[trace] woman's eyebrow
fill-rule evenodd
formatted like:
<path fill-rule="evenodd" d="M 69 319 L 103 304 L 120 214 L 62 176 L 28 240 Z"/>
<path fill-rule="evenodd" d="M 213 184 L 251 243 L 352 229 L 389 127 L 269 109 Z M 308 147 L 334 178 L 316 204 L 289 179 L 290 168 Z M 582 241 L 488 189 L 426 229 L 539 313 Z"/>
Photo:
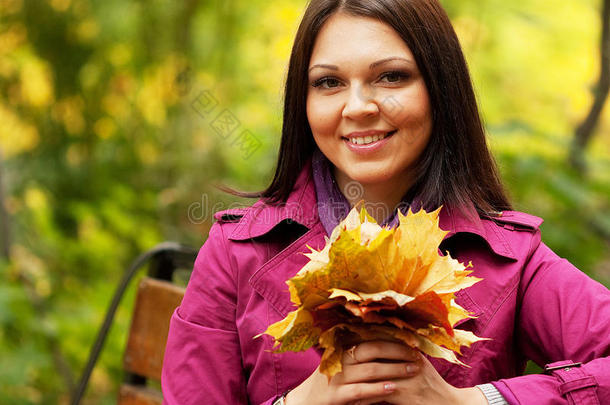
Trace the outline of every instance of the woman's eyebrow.
<path fill-rule="evenodd" d="M 414 63 L 413 60 L 408 59 L 401 57 L 388 57 L 372 63 L 369 67 L 369 69 L 372 69 L 378 66 L 391 61 L 398 60 L 399 60 L 412 64 Z"/>
<path fill-rule="evenodd" d="M 400 60 L 411 64 L 415 63 L 413 61 L 402 57 L 388 57 L 374 62 L 369 65 L 369 69 L 373 69 L 378 66 L 391 61 Z M 325 68 L 333 70 L 339 70 L 338 66 L 329 64 L 315 64 L 309 68 L 308 72 L 311 72 L 315 68 Z"/>
<path fill-rule="evenodd" d="M 322 64 L 317 64 L 312 66 L 311 66 L 308 71 L 309 72 L 315 68 L 325 68 L 333 70 L 339 70 L 339 69 L 336 65 Z"/>

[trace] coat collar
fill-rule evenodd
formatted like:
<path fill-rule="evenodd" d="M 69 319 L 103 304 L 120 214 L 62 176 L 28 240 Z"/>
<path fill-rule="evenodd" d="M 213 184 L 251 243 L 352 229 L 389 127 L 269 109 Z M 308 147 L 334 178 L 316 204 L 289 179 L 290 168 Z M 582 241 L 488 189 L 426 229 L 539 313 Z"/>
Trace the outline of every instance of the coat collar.
<path fill-rule="evenodd" d="M 311 158 L 302 167 L 292 192 L 285 203 L 271 205 L 260 200 L 246 210 L 238 224 L 228 237 L 232 240 L 246 240 L 259 237 L 268 233 L 277 225 L 284 220 L 297 222 L 311 230 L 319 221 L 316 192 L 312 172 Z M 445 240 L 464 233 L 477 235 L 483 239 L 491 250 L 498 255 L 514 260 L 518 259 L 514 252 L 493 221 L 484 220 L 480 218 L 472 204 L 462 211 L 445 205 L 441 211 L 439 217 L 439 224 L 442 229 L 449 230 Z"/>
<path fill-rule="evenodd" d="M 280 203 L 271 205 L 260 200 L 246 210 L 238 225 L 228 237 L 232 240 L 244 240 L 259 237 L 269 232 L 282 221 L 287 220 L 296 222 L 310 229 L 319 221 L 317 209 L 317 201 L 311 167 L 311 159 L 309 159 L 302 168 L 291 193 L 285 203 Z"/>
<path fill-rule="evenodd" d="M 497 225 L 491 220 L 482 220 L 471 202 L 463 211 L 450 206 L 444 206 L 439 215 L 439 227 L 450 232 L 445 236 L 445 240 L 460 234 L 472 234 L 477 235 L 484 240 L 489 248 L 496 254 L 513 260 L 517 260 L 517 256 L 499 230 Z"/>

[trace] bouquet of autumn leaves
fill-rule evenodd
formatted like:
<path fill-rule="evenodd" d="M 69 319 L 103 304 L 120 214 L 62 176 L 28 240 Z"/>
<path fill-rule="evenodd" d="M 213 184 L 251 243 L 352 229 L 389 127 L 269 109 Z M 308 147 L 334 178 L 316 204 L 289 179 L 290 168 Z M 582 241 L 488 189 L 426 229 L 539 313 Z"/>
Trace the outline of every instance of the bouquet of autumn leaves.
<path fill-rule="evenodd" d="M 468 346 L 481 339 L 470 332 L 452 328 L 459 321 L 472 316 L 467 311 L 454 302 L 454 293 L 481 280 L 469 275 L 472 271 L 448 255 L 439 255 L 438 248 L 447 232 L 440 229 L 438 223 L 439 210 L 429 213 L 422 210 L 416 213 L 408 212 L 406 216 L 399 211 L 399 225 L 393 229 L 379 226 L 363 207 L 358 213 L 357 205 L 333 231 L 324 248 L 318 251 L 308 246 L 311 252 L 305 254 L 310 260 L 295 276 L 287 281 L 292 302 L 298 307 L 282 320 L 268 327 L 265 333 L 275 338 L 276 352 L 302 351 L 316 345 L 324 350 L 319 369 L 330 378 L 342 369 L 341 359 L 345 349 L 356 343 L 373 340 L 400 341 L 430 356 L 444 359 L 457 364 L 462 364 L 456 356 L 462 346 Z"/>

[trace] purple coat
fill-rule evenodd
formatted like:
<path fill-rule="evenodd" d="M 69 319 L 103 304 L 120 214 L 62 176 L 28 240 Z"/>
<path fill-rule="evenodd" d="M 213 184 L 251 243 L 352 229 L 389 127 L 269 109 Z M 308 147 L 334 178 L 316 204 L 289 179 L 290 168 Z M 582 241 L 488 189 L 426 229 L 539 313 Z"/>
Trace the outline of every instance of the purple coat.
<path fill-rule="evenodd" d="M 484 280 L 457 294 L 456 302 L 478 317 L 462 322 L 459 327 L 492 340 L 479 342 L 464 350 L 461 358 L 471 369 L 435 359 L 430 360 L 443 378 L 454 386 L 464 387 L 492 381 L 510 404 L 610 404 L 610 291 L 553 253 L 542 241 L 539 229 L 542 219 L 519 212 L 506 211 L 498 218 L 468 219 L 458 212 L 443 208 L 440 215 L 440 227 L 450 231 L 440 247 L 462 262 L 472 261 L 474 274 Z M 319 366 L 320 353 L 314 349 L 299 353 L 271 353 L 272 337 L 253 338 L 271 324 L 282 319 L 293 309 L 285 280 L 293 276 L 306 262 L 307 245 L 320 250 L 324 246 L 326 233 L 318 217 L 311 165 L 309 161 L 303 169 L 286 204 L 282 206 L 269 206 L 259 201 L 249 208 L 223 211 L 214 215 L 217 220 L 198 256 L 182 303 L 172 317 L 163 368 L 162 387 L 166 404 L 270 404 L 276 396 L 298 385 Z M 520 376 L 528 358 L 541 365 L 582 362 L 582 366 L 558 367 L 548 374 Z"/>

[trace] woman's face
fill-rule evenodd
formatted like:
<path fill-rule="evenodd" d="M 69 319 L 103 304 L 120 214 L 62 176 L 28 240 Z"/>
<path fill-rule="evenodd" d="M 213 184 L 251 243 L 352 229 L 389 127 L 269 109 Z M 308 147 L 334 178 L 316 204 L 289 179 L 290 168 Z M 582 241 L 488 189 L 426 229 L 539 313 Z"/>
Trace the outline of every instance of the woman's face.
<path fill-rule="evenodd" d="M 369 184 L 384 185 L 390 189 L 397 187 L 405 192 L 413 183 L 412 167 L 426 146 L 430 137 L 432 124 L 428 93 L 411 51 L 393 28 L 375 19 L 336 13 L 329 18 L 317 36 L 309 66 L 309 82 L 307 100 L 307 117 L 316 143 L 321 151 L 335 165 L 335 175 L 341 187 L 351 181 L 356 181 L 365 186 Z"/>

